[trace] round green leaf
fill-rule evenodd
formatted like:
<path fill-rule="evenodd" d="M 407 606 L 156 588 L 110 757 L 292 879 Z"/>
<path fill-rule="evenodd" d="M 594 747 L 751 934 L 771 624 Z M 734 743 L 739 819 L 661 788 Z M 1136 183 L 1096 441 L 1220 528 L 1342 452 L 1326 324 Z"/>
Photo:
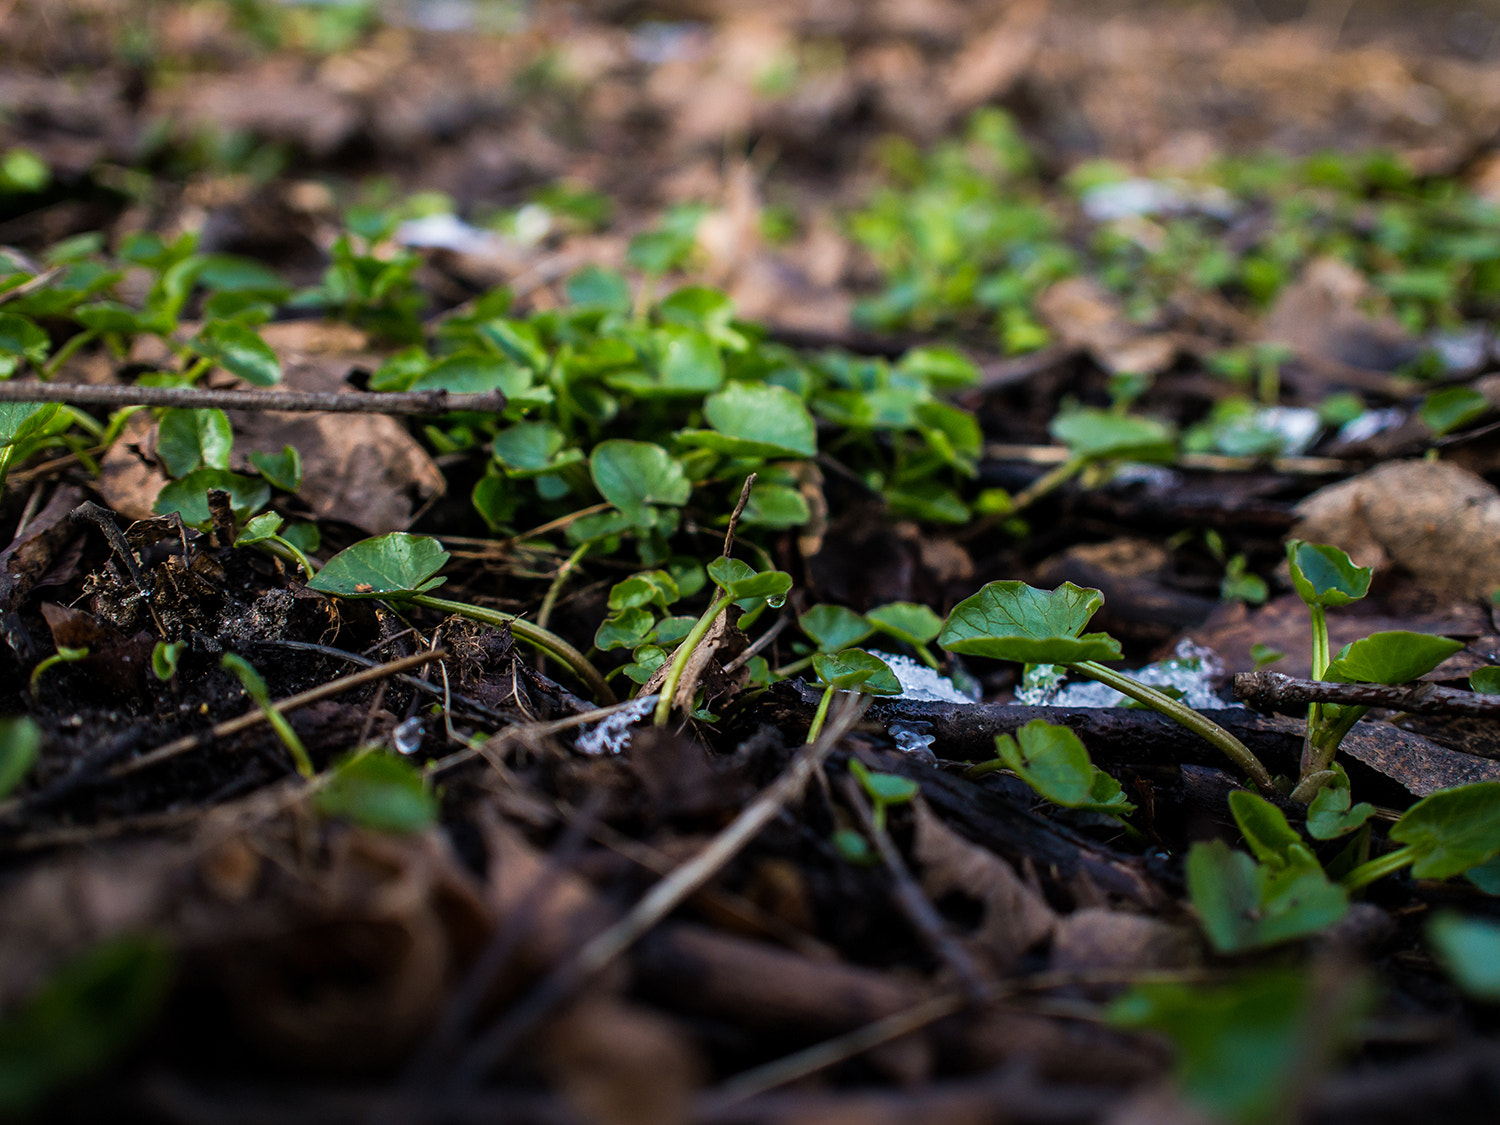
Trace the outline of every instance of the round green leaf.
<path fill-rule="evenodd" d="M 732 456 L 759 457 L 813 457 L 817 451 L 815 423 L 805 404 L 794 392 L 778 385 L 731 382 L 723 391 L 709 397 L 704 403 L 704 413 L 713 431 L 689 430 L 678 435 L 682 441 Z"/>
<path fill-rule="evenodd" d="M 202 529 L 211 519 L 207 496 L 209 489 L 220 489 L 229 493 L 232 511 L 237 519 L 242 520 L 266 505 L 270 499 L 270 488 L 263 480 L 215 468 L 201 468 L 163 486 L 152 508 L 159 516 L 179 512 L 184 523 Z"/>
<path fill-rule="evenodd" d="M 1326 678 L 1333 682 L 1395 684 L 1406 683 L 1430 672 L 1450 656 L 1464 648 L 1463 642 L 1435 635 L 1402 631 L 1377 632 L 1345 646 L 1330 664 Z"/>
<path fill-rule="evenodd" d="M 1466 918 L 1453 913 L 1441 913 L 1434 917 L 1428 928 L 1428 938 L 1446 969 L 1463 990 L 1478 999 L 1500 1004 L 1500 924 L 1476 918 Z"/>
<path fill-rule="evenodd" d="M 1338 607 L 1349 604 L 1364 597 L 1368 591 L 1372 575 L 1372 568 L 1356 567 L 1342 550 L 1331 545 L 1313 544 L 1293 539 L 1287 544 L 1288 559 L 1293 584 L 1302 600 L 1310 606 Z"/>
<path fill-rule="evenodd" d="M 866 616 L 876 629 L 910 645 L 920 646 L 932 641 L 938 636 L 943 626 L 943 620 L 927 606 L 908 602 L 894 602 L 871 609 Z"/>
<path fill-rule="evenodd" d="M 813 658 L 813 667 L 822 683 L 840 690 L 857 690 L 866 694 L 883 695 L 900 695 L 902 690 L 899 681 L 886 663 L 878 657 L 856 648 L 851 648 L 835 653 L 818 653 Z"/>
<path fill-rule="evenodd" d="M 158 423 L 157 453 L 170 476 L 181 477 L 200 467 L 227 469 L 233 440 L 232 429 L 226 413 L 217 409 L 184 409 L 172 408 L 164 411 Z"/>
<path fill-rule="evenodd" d="M 249 383 L 260 386 L 271 386 L 281 381 L 282 373 L 278 358 L 273 350 L 255 331 L 243 325 L 229 321 L 210 321 L 193 341 L 193 346 L 198 352 Z"/>
<path fill-rule="evenodd" d="M 995 737 L 998 754 L 1006 764 L 1043 797 L 1065 807 L 1075 807 L 1088 801 L 1093 783 L 1094 768 L 1087 750 L 1075 734 L 1066 727 L 1035 719 L 1019 729 L 1014 737 L 1008 734 Z"/>
<path fill-rule="evenodd" d="M 1101 592 L 1066 583 L 1051 592 L 1040 590 L 1018 581 L 991 582 L 952 610 L 937 642 L 948 651 L 1027 663 L 1072 663 L 1120 658 L 1120 644 L 1105 633 L 1081 634 L 1085 626 L 1104 601 Z"/>
<path fill-rule="evenodd" d="M 1437 792 L 1416 803 L 1390 828 L 1389 839 L 1412 847 L 1419 854 L 1411 869 L 1416 878 L 1445 879 L 1479 866 L 1500 852 L 1500 782 L 1480 782 Z"/>
<path fill-rule="evenodd" d="M 347 760 L 337 766 L 330 781 L 313 796 L 314 808 L 324 817 L 338 817 L 377 831 L 406 834 L 424 830 L 437 821 L 437 802 L 420 773 L 407 761 L 388 753 L 370 753 Z"/>
<path fill-rule="evenodd" d="M 721 556 L 707 567 L 708 577 L 736 601 L 751 598 L 773 599 L 784 596 L 790 588 L 792 581 L 790 575 L 780 571 L 758 572 L 741 560 Z"/>
<path fill-rule="evenodd" d="M 590 456 L 591 475 L 601 495 L 636 524 L 647 522 L 647 509 L 653 505 L 681 506 L 690 498 L 692 487 L 681 466 L 661 447 L 653 443 L 618 439 L 612 439 L 597 443 Z"/>
<path fill-rule="evenodd" d="M 845 607 L 831 604 L 821 604 L 811 608 L 799 617 L 799 624 L 803 632 L 816 642 L 820 652 L 832 653 L 857 644 L 869 636 L 874 630 L 870 623 L 862 616 Z"/>
<path fill-rule="evenodd" d="M 400 532 L 395 532 L 358 542 L 335 555 L 308 585 L 311 589 L 348 598 L 377 597 L 416 593 L 431 589 L 444 580 L 433 578 L 450 557 L 437 539 Z"/>
<path fill-rule="evenodd" d="M 1051 435 L 1066 445 L 1074 457 L 1087 460 L 1122 458 L 1138 461 L 1169 462 L 1176 456 L 1174 430 L 1157 419 L 1131 415 L 1121 415 L 1102 409 L 1086 408 L 1055 416 L 1049 428 Z"/>

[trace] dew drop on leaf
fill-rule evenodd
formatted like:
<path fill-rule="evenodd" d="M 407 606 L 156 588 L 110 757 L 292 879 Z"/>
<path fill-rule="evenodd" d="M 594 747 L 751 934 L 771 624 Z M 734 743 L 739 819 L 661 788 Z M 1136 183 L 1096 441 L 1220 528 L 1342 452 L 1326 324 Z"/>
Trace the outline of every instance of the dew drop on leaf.
<path fill-rule="evenodd" d="M 779 609 L 784 606 L 786 599 L 784 595 L 777 595 L 766 599 L 766 605 L 771 609 Z"/>

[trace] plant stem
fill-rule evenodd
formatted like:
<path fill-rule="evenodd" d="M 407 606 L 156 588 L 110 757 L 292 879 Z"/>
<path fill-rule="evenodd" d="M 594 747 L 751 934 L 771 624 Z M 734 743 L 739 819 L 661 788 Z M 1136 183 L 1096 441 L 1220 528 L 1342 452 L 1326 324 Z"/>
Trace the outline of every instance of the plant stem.
<path fill-rule="evenodd" d="M 142 406 L 290 412 L 363 413 L 430 416 L 458 412 L 503 411 L 507 400 L 500 391 L 453 395 L 446 391 L 388 392 L 309 392 L 278 390 L 222 390 L 191 387 L 167 387 L 55 384 L 17 381 L 0 383 L 0 402 L 52 402 L 113 408 Z"/>
<path fill-rule="evenodd" d="M 662 686 L 654 715 L 654 724 L 660 726 L 667 722 L 676 690 L 691 653 L 706 635 L 716 618 L 734 599 L 727 593 L 721 593 L 695 623 L 692 629 L 673 653 L 672 662 Z"/>
<path fill-rule="evenodd" d="M 616 696 L 598 670 L 576 649 L 567 642 L 549 631 L 514 615 L 465 603 L 439 598 L 424 594 L 415 594 L 406 599 L 415 604 L 460 615 L 470 619 L 497 626 L 509 626 L 514 636 L 555 657 L 570 668 L 595 695 L 597 702 L 607 705 L 617 702 Z"/>
<path fill-rule="evenodd" d="M 821 698 L 807 733 L 806 744 L 810 745 L 815 742 L 823 727 L 831 701 L 836 689 L 830 684 L 825 690 Z"/>
<path fill-rule="evenodd" d="M 50 380 L 64 363 L 75 354 L 83 346 L 95 338 L 97 332 L 93 330 L 85 330 L 74 335 L 48 360 L 39 373 L 39 377 L 43 380 Z"/>
<path fill-rule="evenodd" d="M 1089 462 L 1086 458 L 1073 457 L 1039 477 L 1012 498 L 1010 508 L 1003 513 L 1007 517 L 1017 515 L 1035 502 L 1056 489 L 1081 472 Z"/>
<path fill-rule="evenodd" d="M 1346 889 L 1352 891 L 1360 889 L 1372 882 L 1387 875 L 1392 874 L 1413 863 L 1417 857 L 1415 849 L 1409 845 L 1368 861 L 1356 867 L 1343 877 L 1341 883 Z"/>
<path fill-rule="evenodd" d="M 1167 716 L 1222 750 L 1264 792 L 1274 792 L 1274 782 L 1269 772 L 1252 751 L 1233 735 L 1195 710 L 1131 677 L 1093 661 L 1085 661 L 1065 666 L 1079 674 L 1098 681 Z"/>

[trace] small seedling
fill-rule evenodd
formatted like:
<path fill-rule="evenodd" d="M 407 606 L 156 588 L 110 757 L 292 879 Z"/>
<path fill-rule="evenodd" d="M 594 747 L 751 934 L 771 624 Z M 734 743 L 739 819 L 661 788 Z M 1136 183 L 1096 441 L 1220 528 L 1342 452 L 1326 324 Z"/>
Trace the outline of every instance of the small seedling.
<path fill-rule="evenodd" d="M 806 741 L 810 744 L 815 741 L 823 727 L 832 697 L 839 690 L 849 690 L 878 695 L 901 695 L 901 685 L 887 664 L 879 658 L 862 650 L 850 648 L 837 653 L 818 653 L 811 659 L 819 681 L 825 688 L 809 728 Z"/>
<path fill-rule="evenodd" d="M 90 655 L 90 649 L 86 647 L 72 647 L 59 645 L 56 652 L 40 661 L 32 671 L 29 681 L 29 692 L 34 698 L 41 679 L 45 672 L 55 666 L 82 661 Z"/>
<path fill-rule="evenodd" d="M 233 653 L 226 653 L 221 660 L 221 666 L 235 675 L 267 720 L 290 754 L 299 773 L 305 779 L 313 778 L 315 771 L 307 751 L 287 718 L 273 706 L 265 681 L 249 662 Z"/>
<path fill-rule="evenodd" d="M 885 832 L 888 809 L 894 806 L 909 803 L 919 794 L 921 788 L 916 781 L 894 774 L 872 771 L 856 758 L 851 758 L 848 767 L 872 803 L 871 823 L 876 833 Z"/>
<path fill-rule="evenodd" d="M 341 818 L 377 831 L 406 834 L 422 831 L 437 822 L 437 801 L 422 774 L 409 762 L 394 754 L 367 750 L 355 752 L 334 765 L 324 785 L 313 796 L 313 807 L 323 816 Z"/>
<path fill-rule="evenodd" d="M 1031 664 L 1040 663 L 1059 664 L 1080 675 L 1098 681 L 1171 718 L 1219 748 L 1263 790 L 1268 792 L 1275 786 L 1267 769 L 1243 743 L 1210 719 L 1161 692 L 1098 662 L 1121 657 L 1119 642 L 1107 634 L 1082 632 L 1104 601 L 1101 592 L 1066 583 L 1052 591 L 1039 590 L 1017 581 L 999 581 L 990 583 L 952 609 L 937 642 L 947 651 Z"/>
<path fill-rule="evenodd" d="M 180 658 L 187 645 L 183 642 L 172 642 L 158 641 L 153 647 L 151 661 L 153 673 L 160 682 L 169 682 L 177 673 Z"/>
<path fill-rule="evenodd" d="M 1127 801 L 1118 780 L 1093 765 L 1087 750 L 1074 732 L 1065 727 L 1037 719 L 1021 727 L 1014 736 L 1007 734 L 996 736 L 997 759 L 976 765 L 965 771 L 965 777 L 974 778 L 1003 769 L 1011 770 L 1043 797 L 1057 805 L 1123 817 L 1134 811 L 1135 806 Z"/>
<path fill-rule="evenodd" d="M 1500 782 L 1481 782 L 1435 792 L 1412 806 L 1389 828 L 1388 837 L 1403 846 L 1358 866 L 1343 878 L 1342 884 L 1352 891 L 1409 866 L 1414 877 L 1421 879 L 1447 879 L 1481 867 L 1500 855 Z"/>

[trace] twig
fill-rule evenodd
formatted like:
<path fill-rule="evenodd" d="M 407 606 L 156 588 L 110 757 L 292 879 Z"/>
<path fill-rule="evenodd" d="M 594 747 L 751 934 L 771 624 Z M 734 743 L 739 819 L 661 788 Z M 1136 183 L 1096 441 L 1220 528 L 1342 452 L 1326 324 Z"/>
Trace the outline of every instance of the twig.
<path fill-rule="evenodd" d="M 443 390 L 380 393 L 364 392 L 310 392 L 263 390 L 218 390 L 205 388 L 59 384 L 28 382 L 0 382 L 0 402 L 50 402 L 114 408 L 135 406 L 262 411 L 389 414 L 396 415 L 440 415 L 455 412 L 500 412 L 506 407 L 507 398 L 500 390 L 470 394 L 456 394 Z"/>
<path fill-rule="evenodd" d="M 560 963 L 498 1023 L 471 1045 L 455 1067 L 447 1093 L 451 1099 L 476 1086 L 553 1008 L 608 966 L 702 886 L 750 842 L 800 791 L 826 756 L 860 718 L 867 704 L 866 697 L 852 694 L 844 701 L 818 741 L 802 748 L 784 773 L 754 800 L 696 856 L 656 884 L 625 917 L 587 942 L 573 957 Z"/>
<path fill-rule="evenodd" d="M 1263 458 L 1202 453 L 1185 453 L 1176 458 L 1173 468 L 1215 472 L 1241 472 L 1264 469 L 1296 475 L 1335 475 L 1352 473 L 1360 467 L 1359 463 L 1335 458 L 1299 456 Z M 1016 461 L 1039 465 L 1059 465 L 1071 460 L 1072 454 L 1068 447 L 1049 445 L 1024 445 L 991 443 L 984 448 L 985 458 L 998 461 Z"/>
<path fill-rule="evenodd" d="M 845 778 L 846 786 L 845 797 L 893 878 L 895 903 L 934 954 L 952 969 L 963 994 L 973 1002 L 981 1001 L 986 990 L 982 970 L 964 946 L 957 941 L 948 925 L 922 890 L 884 827 L 876 823 L 868 803 L 856 779 L 851 776 Z"/>
<path fill-rule="evenodd" d="M 746 477 L 737 503 L 730 517 L 723 544 L 722 554 L 727 557 L 731 555 L 737 524 L 746 506 L 758 474 L 753 472 Z"/>
<path fill-rule="evenodd" d="M 723 670 L 727 673 L 735 671 L 749 662 L 749 660 L 770 645 L 774 639 L 794 621 L 794 614 L 785 612 L 762 634 L 758 637 L 741 653 L 725 665 Z"/>
<path fill-rule="evenodd" d="M 273 703 L 273 709 L 283 714 L 325 699 L 446 657 L 445 650 L 426 651 L 341 678 Z M 111 778 L 122 777 L 265 722 L 266 718 L 258 707 L 244 715 L 222 722 L 207 730 L 178 739 L 119 766 L 109 772 Z"/>
<path fill-rule="evenodd" d="M 66 266 L 56 266 L 38 274 L 22 284 L 0 294 L 0 305 L 22 297 L 48 285 L 65 271 Z M 0 20 L 4 19 L 4 13 L 0 11 Z"/>
<path fill-rule="evenodd" d="M 1411 713 L 1465 715 L 1500 719 L 1500 695 L 1489 695 L 1422 682 L 1413 686 L 1358 683 L 1336 683 L 1298 679 L 1272 670 L 1236 674 L 1233 681 L 1234 696 L 1258 708 L 1284 714 L 1301 714 L 1310 702 L 1367 706 Z"/>

